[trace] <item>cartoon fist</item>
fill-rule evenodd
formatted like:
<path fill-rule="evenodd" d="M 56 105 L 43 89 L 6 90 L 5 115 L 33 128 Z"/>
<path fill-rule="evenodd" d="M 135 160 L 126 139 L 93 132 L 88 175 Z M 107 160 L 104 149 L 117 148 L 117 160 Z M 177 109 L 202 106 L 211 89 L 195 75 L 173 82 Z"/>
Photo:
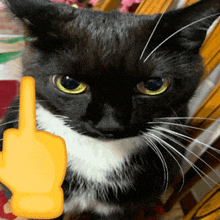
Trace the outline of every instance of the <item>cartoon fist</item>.
<path fill-rule="evenodd" d="M 31 77 L 23 77 L 21 80 L 20 99 L 19 116 L 19 125 L 18 129 L 9 129 L 4 132 L 3 139 L 3 150 L 0 154 L 0 181 L 10 189 L 13 195 L 11 199 L 11 210 L 14 215 L 26 218 L 46 219 L 55 218 L 62 214 L 64 201 L 63 192 L 61 186 L 65 176 L 67 164 L 67 154 L 64 140 L 60 137 L 51 134 L 47 132 L 36 130 L 36 115 L 35 92 L 35 80 Z"/>

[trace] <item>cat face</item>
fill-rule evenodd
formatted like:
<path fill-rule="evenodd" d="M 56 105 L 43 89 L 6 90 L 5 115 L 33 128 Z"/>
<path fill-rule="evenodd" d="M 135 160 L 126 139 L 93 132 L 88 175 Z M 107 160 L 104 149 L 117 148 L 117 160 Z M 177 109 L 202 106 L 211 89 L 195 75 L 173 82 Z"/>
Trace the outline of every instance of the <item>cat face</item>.
<path fill-rule="evenodd" d="M 199 54 L 199 50 L 205 38 L 207 30 L 217 17 L 220 10 L 220 0 L 203 0 L 187 8 L 161 14 L 150 16 L 137 15 L 114 12 L 107 13 L 85 9 L 76 9 L 64 4 L 50 2 L 49 0 L 5 0 L 8 7 L 24 26 L 26 34 L 34 39 L 26 45 L 23 60 L 23 76 L 33 76 L 36 83 L 37 111 L 37 128 L 60 136 L 65 140 L 68 154 L 68 168 L 63 186 L 65 195 L 65 213 L 72 210 L 89 211 L 94 210 L 98 213 L 106 215 L 113 212 L 122 212 L 126 204 L 128 217 L 132 211 L 134 202 L 147 200 L 146 204 L 151 204 L 175 178 L 178 172 L 185 148 L 182 127 L 171 125 L 175 116 L 183 117 L 187 116 L 187 106 L 197 87 L 203 72 L 202 59 Z M 11 120 L 17 117 L 10 113 L 5 120 Z"/>
<path fill-rule="evenodd" d="M 150 128 L 148 123 L 157 118 L 172 116 L 174 111 L 178 116 L 185 116 L 188 102 L 195 90 L 203 73 L 201 58 L 199 54 L 199 49 L 206 35 L 206 30 L 214 19 L 214 16 L 203 20 L 185 29 L 184 27 L 210 14 L 205 8 L 209 3 L 198 4 L 197 9 L 201 7 L 201 13 L 194 15 L 195 7 L 180 10 L 164 14 L 156 30 L 154 29 L 162 15 L 146 16 L 139 16 L 115 12 L 107 13 L 82 9 L 77 10 L 66 5 L 51 2 L 46 1 L 26 1 L 22 2 L 18 1 L 10 2 L 10 7 L 17 17 L 21 19 L 29 33 L 34 39 L 27 47 L 24 57 L 24 76 L 29 75 L 35 77 L 37 88 L 37 97 L 42 100 L 48 100 L 43 105 L 55 114 L 59 114 L 70 118 L 68 124 L 78 132 L 93 137 L 101 139 L 117 139 L 136 136 Z M 178 32 L 174 36 L 168 39 L 174 32 Z M 145 49 L 148 39 L 149 43 Z"/>

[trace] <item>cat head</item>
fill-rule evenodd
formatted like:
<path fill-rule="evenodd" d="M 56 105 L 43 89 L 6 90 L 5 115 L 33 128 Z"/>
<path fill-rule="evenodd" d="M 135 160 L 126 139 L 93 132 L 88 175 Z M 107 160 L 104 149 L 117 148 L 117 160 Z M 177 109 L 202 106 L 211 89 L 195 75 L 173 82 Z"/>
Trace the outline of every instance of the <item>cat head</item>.
<path fill-rule="evenodd" d="M 162 117 L 173 116 L 174 112 L 179 116 L 186 116 L 188 102 L 196 90 L 203 73 L 202 59 L 199 54 L 199 50 L 206 36 L 208 29 L 220 13 L 220 0 L 202 0 L 192 6 L 163 14 L 158 14 L 151 16 L 128 14 L 124 14 L 114 11 L 108 13 L 86 9 L 76 9 L 68 5 L 52 2 L 48 0 L 4 0 L 9 9 L 22 24 L 27 35 L 33 38 L 26 47 L 23 59 L 23 76 L 34 76 L 36 83 L 37 98 L 41 100 L 47 100 L 41 104 L 53 113 L 65 116 L 70 119 L 69 125 L 78 131 L 93 137 L 108 139 L 136 136 L 150 127 L 149 122 Z"/>

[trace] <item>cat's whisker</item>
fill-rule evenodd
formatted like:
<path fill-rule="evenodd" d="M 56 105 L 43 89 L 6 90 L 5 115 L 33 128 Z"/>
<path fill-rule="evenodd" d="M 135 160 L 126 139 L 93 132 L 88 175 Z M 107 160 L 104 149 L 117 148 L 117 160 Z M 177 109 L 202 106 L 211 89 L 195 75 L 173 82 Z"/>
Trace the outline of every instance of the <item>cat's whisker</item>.
<path fill-rule="evenodd" d="M 71 191 L 71 187 L 73 182 L 73 178 L 72 177 L 69 185 L 68 193 L 72 192 Z"/>
<path fill-rule="evenodd" d="M 164 172 L 164 178 L 165 192 L 167 191 L 169 180 L 169 172 L 167 164 L 162 154 L 159 149 L 156 145 L 153 140 L 149 139 L 147 135 L 145 133 L 143 137 L 142 135 L 142 137 L 146 143 L 148 143 L 151 148 L 157 155 L 160 159 L 161 160 Z"/>
<path fill-rule="evenodd" d="M 10 113 L 17 112 L 19 112 L 19 109 L 15 110 L 10 110 Z"/>
<path fill-rule="evenodd" d="M 18 67 L 22 72 L 23 70 L 22 66 L 20 66 L 13 60 L 9 60 L 11 61 L 16 65 L 14 66 Z"/>
<path fill-rule="evenodd" d="M 159 149 L 153 141 L 149 139 L 148 143 L 149 142 L 150 144 L 150 142 L 152 143 L 151 147 L 154 147 L 151 149 L 153 149 L 160 159 L 161 160 L 164 172 L 164 184 L 165 188 L 164 192 L 166 193 L 167 189 L 168 189 L 169 179 L 169 172 L 168 167 L 166 161 L 163 156 Z"/>
<path fill-rule="evenodd" d="M 5 125 L 18 122 L 20 120 L 16 119 L 18 120 L 15 120 L 3 123 L 4 124 L 0 124 L 0 127 Z"/>
<path fill-rule="evenodd" d="M 170 151 L 162 144 L 164 143 L 162 143 L 158 140 L 156 140 L 149 135 L 147 134 L 149 133 L 144 133 L 145 136 L 149 137 L 149 141 L 151 140 L 154 144 L 153 140 L 157 141 L 171 156 L 175 161 L 179 167 L 182 175 L 182 184 L 179 191 L 181 191 L 181 189 L 182 189 L 185 182 L 183 169 L 182 168 L 180 164 Z"/>
<path fill-rule="evenodd" d="M 192 141 L 194 141 L 214 151 L 218 153 L 220 153 L 220 150 L 217 149 L 212 147 L 213 146 L 211 146 L 200 141 L 196 139 L 194 139 L 186 135 L 179 133 L 175 131 L 169 130 L 171 129 L 162 128 L 158 126 L 157 128 L 157 126 L 155 127 L 154 128 L 161 131 L 166 131 L 166 132 L 175 136 L 182 137 Z"/>
<path fill-rule="evenodd" d="M 156 121 L 154 122 L 148 122 L 148 124 L 162 124 L 173 125 L 181 127 L 195 129 L 196 130 L 207 131 L 209 133 L 216 133 L 212 131 L 209 131 L 206 129 L 196 127 L 188 125 L 181 124 L 170 122 Z"/>
<path fill-rule="evenodd" d="M 55 115 L 54 113 L 54 116 L 59 117 L 65 119 L 69 119 L 69 117 L 62 115 Z M 70 121 L 71 121 L 71 120 L 70 119 Z"/>
<path fill-rule="evenodd" d="M 201 117 L 194 117 L 190 116 L 192 117 L 166 117 L 156 118 L 159 119 L 164 119 L 175 120 L 179 119 L 177 120 L 185 120 L 187 119 L 192 120 L 190 119 L 195 120 L 204 120 L 219 121 L 220 123 L 220 119 L 209 118 Z"/>
<path fill-rule="evenodd" d="M 192 141 L 188 139 L 190 138 L 186 136 L 185 138 L 184 135 L 181 134 L 181 135 L 176 134 L 174 135 L 180 138 L 189 142 L 190 142 Z M 212 147 L 209 145 L 207 145 L 207 147 L 218 153 L 219 153 L 218 149 L 216 149 Z M 211 153 L 207 151 L 207 153 L 213 157 L 215 159 L 219 161 L 220 161 L 220 159 L 215 156 Z M 202 146 L 198 145 L 196 146 L 198 147 L 202 150 L 204 150 Z M 199 143 L 204 145 L 204 143 L 202 142 Z M 157 129 L 157 127 L 154 128 Z"/>
<path fill-rule="evenodd" d="M 207 175 L 200 169 L 194 164 L 186 157 L 181 153 L 177 150 L 171 145 L 162 139 L 157 136 L 158 135 L 150 134 L 151 137 L 153 138 L 153 137 L 158 140 L 162 143 L 163 143 L 169 148 L 173 151 L 175 152 L 185 160 L 197 173 L 211 189 L 212 189 L 212 188 L 209 183 L 204 179 L 206 178 L 203 178 L 205 177 L 211 181 L 215 184 L 218 185 L 219 185 L 219 183 L 215 181 Z M 205 162 L 206 165 L 209 166 L 215 173 L 215 170 Z M 185 147 L 184 145 L 184 149 L 188 149 Z M 216 175 L 220 178 L 218 174 Z M 203 177 L 202 174 L 203 175 L 205 176 Z"/>
<path fill-rule="evenodd" d="M 172 107 L 171 109 L 174 115 L 178 118 L 178 114 L 176 112 Z M 183 122 L 182 124 L 181 120 L 176 119 L 180 122 L 178 123 L 183 125 Z M 183 130 L 184 132 L 184 129 Z"/>
<path fill-rule="evenodd" d="M 3 110 L 11 108 L 9 107 L 11 106 L 7 107 L 1 108 Z"/>
<path fill-rule="evenodd" d="M 173 138 L 170 136 L 166 134 L 165 134 L 162 132 L 155 130 L 157 132 L 161 135 L 162 135 L 166 138 L 174 142 L 175 143 L 176 143 L 183 148 L 189 152 L 193 155 L 199 160 L 201 161 L 211 169 L 220 180 L 220 175 L 204 160 L 202 159 L 192 151 L 190 150 L 178 141 Z"/>
<path fill-rule="evenodd" d="M 206 19 L 220 15 L 220 13 L 217 13 L 209 16 L 205 16 L 207 17 L 200 19 L 185 26 L 180 29 L 172 34 L 163 41 L 149 53 L 149 54 L 145 59 L 143 62 L 144 63 L 148 60 L 151 55 L 159 48 L 171 38 L 180 32 L 189 27 Z"/>
<path fill-rule="evenodd" d="M 190 141 L 187 139 L 187 135 L 185 138 L 184 135 L 176 134 L 175 135 L 176 136 L 183 139 L 183 140 Z M 214 148 L 209 145 L 207 145 L 207 147 L 218 153 L 219 153 L 219 150 L 218 150 Z M 217 160 L 220 161 L 220 159 L 219 159 L 213 155 L 209 152 L 206 152 L 209 154 Z M 163 131 L 158 131 L 158 130 L 156 131 L 163 135 L 167 135 L 162 132 Z M 172 141 L 177 143 L 179 144 L 181 143 L 176 140 L 172 139 Z M 202 149 L 202 147 L 198 145 L 199 148 Z M 157 128 L 156 126 L 155 129 L 158 129 L 159 127 Z M 170 137 L 171 138 L 168 134 L 167 137 Z M 199 142 L 202 144 L 205 144 L 201 142 Z M 185 148 L 189 151 L 187 147 Z M 164 132 L 168 132 L 169 133 L 167 130 Z M 170 133 L 171 134 L 173 135 L 174 134 Z M 196 157 L 198 157 L 197 154 Z M 160 128 L 159 130 L 161 130 Z M 177 133 L 176 131 L 175 133 Z"/>
<path fill-rule="evenodd" d="M 186 158 L 185 157 L 185 156 L 180 153 L 174 148 L 166 142 L 164 141 L 160 138 L 155 135 L 152 136 L 150 133 L 149 136 L 153 139 L 157 140 L 160 144 L 164 142 L 165 145 L 169 148 L 171 148 L 169 149 L 175 153 L 175 154 L 180 156 L 188 162 L 198 174 L 202 179 L 202 175 L 198 172 L 196 168 L 198 167 L 195 168 L 193 163 Z M 181 187 L 182 189 L 183 184 Z"/>
<path fill-rule="evenodd" d="M 38 102 L 48 102 L 48 100 L 36 100 L 36 104 Z"/>
<path fill-rule="evenodd" d="M 11 121 L 1 124 L 0 123 L 0 127 L 8 124 L 18 122 L 18 120 L 13 120 L 15 121 Z M 3 137 L 1 140 L 0 138 L 0 141 L 3 141 Z"/>
<path fill-rule="evenodd" d="M 11 106 L 2 108 L 0 109 L 5 109 L 18 108 L 20 106 Z"/>
<path fill-rule="evenodd" d="M 6 55 L 8 54 L 5 54 L 8 60 L 8 62 L 13 62 L 13 64 L 17 67 L 22 71 L 23 71 L 23 67 L 17 64 L 15 60 L 11 59 Z"/>
<path fill-rule="evenodd" d="M 161 20 L 164 15 L 170 4 L 170 1 L 169 1 L 166 8 L 164 10 L 160 16 L 151 34 L 143 50 L 139 59 L 141 60 L 150 42 L 159 24 Z"/>

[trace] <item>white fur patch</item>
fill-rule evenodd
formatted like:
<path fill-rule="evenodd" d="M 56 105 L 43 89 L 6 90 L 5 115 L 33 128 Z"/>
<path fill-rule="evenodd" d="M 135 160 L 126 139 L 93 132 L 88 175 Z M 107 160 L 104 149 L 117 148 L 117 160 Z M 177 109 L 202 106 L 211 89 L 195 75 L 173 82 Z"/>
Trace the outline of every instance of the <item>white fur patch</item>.
<path fill-rule="evenodd" d="M 92 192 L 82 194 L 79 196 L 74 195 L 74 191 L 72 197 L 68 202 L 67 201 L 64 205 L 64 212 L 67 213 L 75 211 L 73 212 L 78 212 L 80 213 L 84 211 L 94 211 L 99 214 L 106 215 L 117 211 L 122 213 L 123 211 L 119 206 L 106 204 L 100 202 L 96 200 L 94 193 Z"/>
<path fill-rule="evenodd" d="M 110 184 L 107 178 L 106 179 L 107 174 L 115 169 L 121 169 L 123 164 L 128 158 L 133 153 L 141 147 L 143 142 L 142 139 L 137 137 L 119 140 L 107 141 L 103 141 L 83 135 L 82 135 L 68 127 L 65 122 L 65 117 L 57 117 L 44 108 L 39 104 L 37 104 L 36 114 L 38 129 L 46 131 L 61 137 L 65 140 L 68 156 L 68 165 L 73 172 L 86 179 L 91 180 L 96 183 L 100 183 L 104 186 Z M 65 211 L 68 211 L 73 208 L 79 206 L 84 210 L 88 209 L 92 206 L 97 211 L 111 212 L 114 208 L 95 202 L 94 192 L 91 191 L 95 188 L 79 197 L 79 195 L 73 195 L 71 200 L 65 206 Z M 125 181 L 117 184 L 121 184 L 120 188 L 127 188 L 132 184 Z M 115 187 L 114 182 L 111 188 Z"/>

